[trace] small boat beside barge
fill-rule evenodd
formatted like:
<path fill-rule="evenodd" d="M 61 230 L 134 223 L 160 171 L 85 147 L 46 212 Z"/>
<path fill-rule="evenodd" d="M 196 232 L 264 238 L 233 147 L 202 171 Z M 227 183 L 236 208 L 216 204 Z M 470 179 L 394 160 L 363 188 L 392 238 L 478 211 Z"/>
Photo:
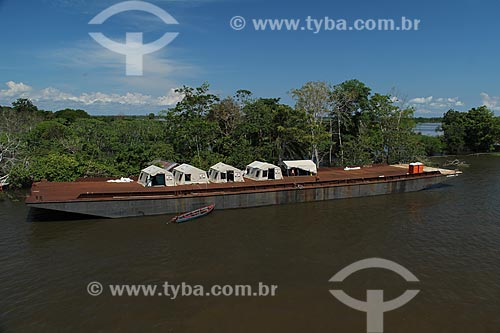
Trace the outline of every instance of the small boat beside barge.
<path fill-rule="evenodd" d="M 101 180 L 76 182 L 41 182 L 33 184 L 30 195 L 26 200 L 27 205 L 34 208 L 67 212 L 110 218 L 117 218 L 138 216 L 175 214 L 192 211 L 198 208 L 215 204 L 216 209 L 231 209 L 350 198 L 420 191 L 441 183 L 459 175 L 459 171 L 404 164 L 396 165 L 367 165 L 354 170 L 341 168 L 320 168 L 316 175 L 307 175 L 287 176 L 271 180 L 254 180 L 246 177 L 245 182 L 205 183 L 170 186 L 159 186 L 145 187 L 138 182 L 120 183 L 112 183 Z"/>
<path fill-rule="evenodd" d="M 173 217 L 170 222 L 175 223 L 181 223 L 189 221 L 197 218 L 202 217 L 207 215 L 214 210 L 215 206 L 214 204 L 208 206 L 197 209 L 193 211 L 189 212 Z"/>

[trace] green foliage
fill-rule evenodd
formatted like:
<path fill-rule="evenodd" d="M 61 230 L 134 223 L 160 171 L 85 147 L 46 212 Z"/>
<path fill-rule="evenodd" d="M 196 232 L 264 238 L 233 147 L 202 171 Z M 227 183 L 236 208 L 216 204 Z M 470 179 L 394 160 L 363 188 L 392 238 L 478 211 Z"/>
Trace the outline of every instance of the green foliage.
<path fill-rule="evenodd" d="M 204 83 L 199 87 L 195 88 L 184 86 L 181 88 L 175 90 L 175 92 L 184 96 L 182 100 L 171 110 L 177 114 L 183 114 L 188 118 L 196 116 L 203 116 L 207 115 L 210 111 L 213 104 L 219 101 L 218 97 L 214 95 L 209 93 L 209 87 L 208 83 Z"/>
<path fill-rule="evenodd" d="M 485 105 L 478 108 L 473 108 L 467 112 L 460 112 L 453 110 L 446 112 L 443 118 L 442 126 L 444 133 L 444 141 L 446 145 L 446 149 L 450 154 L 455 154 L 472 151 L 476 153 L 483 152 L 489 152 L 494 150 L 494 144 L 500 142 L 499 138 L 500 126 L 498 121 L 494 116 L 493 112 L 489 110 Z"/>
<path fill-rule="evenodd" d="M 424 135 L 419 135 L 418 138 L 419 143 L 423 148 L 425 151 L 426 156 L 432 156 L 444 154 L 446 146 L 444 142 L 443 141 L 443 137 L 436 137 Z"/>
<path fill-rule="evenodd" d="M 95 177 L 119 177 L 123 174 L 114 167 L 115 166 L 106 165 L 102 163 L 90 160 L 79 161 L 78 174 L 78 178 Z"/>
<path fill-rule="evenodd" d="M 325 149 L 329 144 L 331 148 L 333 144 L 332 119 L 330 116 L 332 100 L 332 88 L 328 83 L 320 81 L 314 82 L 307 82 L 300 88 L 291 90 L 290 93 L 296 102 L 295 109 L 306 113 L 306 122 L 301 126 L 307 130 L 307 138 L 310 148 L 309 155 L 311 159 L 315 161 L 316 165 L 319 166 L 325 153 Z M 326 123 L 330 124 L 329 131 L 325 126 Z M 340 129 L 339 134 L 340 137 Z"/>
<path fill-rule="evenodd" d="M 29 100 L 20 100 L 13 103 L 14 107 L 0 107 L 0 176 L 8 174 L 13 167 L 24 162 L 29 147 L 27 143 L 27 136 L 40 120 L 37 109 Z"/>
<path fill-rule="evenodd" d="M 208 120 L 213 121 L 217 123 L 223 135 L 230 136 L 236 128 L 242 121 L 243 118 L 242 107 L 236 100 L 228 96 L 219 103 L 214 105 L 210 110 L 208 116 Z"/>
<path fill-rule="evenodd" d="M 286 158 L 304 158 L 306 154 L 310 143 L 308 140 L 309 135 L 308 126 L 312 126 L 308 119 L 308 115 L 302 110 L 295 109 L 279 103 L 279 99 L 259 99 L 247 104 L 243 109 L 244 116 L 242 122 L 235 128 L 235 137 L 240 138 L 244 138 L 242 150 L 244 151 L 247 144 L 252 148 L 253 159 L 245 158 L 242 159 L 251 161 L 257 159 L 278 162 Z"/>
<path fill-rule="evenodd" d="M 373 163 L 373 159 L 369 148 L 371 144 L 369 136 L 364 135 L 359 135 L 361 136 L 347 138 L 344 144 L 345 153 L 344 156 L 347 165 L 362 165 L 369 164 Z"/>
<path fill-rule="evenodd" d="M 494 150 L 493 144 L 495 143 L 495 138 L 497 129 L 495 127 L 496 125 L 494 117 L 494 113 L 485 106 L 482 106 L 478 108 L 473 108 L 467 112 L 466 118 L 467 120 L 465 142 L 468 148 L 475 152 L 489 152 Z"/>
<path fill-rule="evenodd" d="M 446 145 L 446 150 L 452 154 L 456 154 L 464 151 L 465 146 L 466 126 L 467 121 L 465 113 L 459 112 L 454 110 L 450 110 L 445 113 L 443 118 L 442 127 L 444 134 L 444 141 Z"/>
<path fill-rule="evenodd" d="M 295 89 L 290 92 L 296 101 L 296 109 L 304 110 L 309 117 L 308 127 L 303 124 L 300 128 L 310 130 L 310 135 L 306 136 L 306 140 L 312 148 L 310 153 L 318 163 L 325 160 L 324 156 L 328 156 L 328 162 L 323 164 L 344 166 L 383 162 L 387 163 L 408 162 L 418 159 L 424 152 L 414 133 L 413 109 L 402 109 L 394 104 L 393 100 L 390 95 L 371 94 L 371 89 L 358 80 L 348 80 L 332 87 L 324 82 L 309 82 L 299 89 Z"/>
<path fill-rule="evenodd" d="M 360 146 L 355 149 L 358 153 L 355 154 L 355 159 L 347 159 L 347 164 L 359 164 L 358 160 L 373 163 L 387 163 L 410 162 L 419 159 L 424 153 L 422 148 L 418 143 L 417 136 L 413 131 L 414 126 L 413 117 L 413 109 L 402 109 L 394 105 L 391 96 L 376 93 L 370 97 L 368 109 L 358 111 L 356 116 L 357 128 L 348 139 L 353 140 Z M 348 153 L 347 157 L 353 155 L 353 153 Z M 350 149 L 354 149 L 351 142 Z"/>
<path fill-rule="evenodd" d="M 64 125 L 58 121 L 54 120 L 40 121 L 26 136 L 27 143 L 30 148 L 36 150 L 37 154 L 45 154 L 51 152 L 51 151 L 64 152 L 63 143 L 66 138 L 71 135 L 70 130 Z"/>
<path fill-rule="evenodd" d="M 443 122 L 443 118 L 441 117 L 415 117 L 414 119 L 416 124 L 425 123 L 441 123 Z"/>
<path fill-rule="evenodd" d="M 199 155 L 195 155 L 187 162 L 190 164 L 195 165 L 203 170 L 207 170 L 213 165 L 219 162 L 224 161 L 225 157 L 223 155 L 209 151 L 202 151 Z"/>
<path fill-rule="evenodd" d="M 255 154 L 255 150 L 248 140 L 244 138 L 238 138 L 234 140 L 224 140 L 223 149 L 226 163 L 232 165 L 241 169 L 243 169 L 250 163 L 258 158 Z"/>
<path fill-rule="evenodd" d="M 333 104 L 334 103 L 336 111 L 353 116 L 369 108 L 369 97 L 371 93 L 371 89 L 361 82 L 357 80 L 349 80 L 334 86 L 331 94 Z"/>
<path fill-rule="evenodd" d="M 52 153 L 34 161 L 29 167 L 34 181 L 38 181 L 42 179 L 46 179 L 50 181 L 75 181 L 80 175 L 78 171 L 80 164 L 73 156 Z"/>
<path fill-rule="evenodd" d="M 32 100 L 21 98 L 19 99 L 18 99 L 14 102 L 12 104 L 13 109 L 17 112 L 33 113 L 39 110 L 38 109 L 31 101 Z"/>
<path fill-rule="evenodd" d="M 491 151 L 500 141 L 500 120 L 484 107 L 473 109 L 466 113 L 451 110 L 443 116 L 444 137 L 440 138 L 418 135 L 413 132 L 415 121 L 412 108 L 405 109 L 395 105 L 391 96 L 374 93 L 360 81 L 350 80 L 334 86 L 324 82 L 309 82 L 300 88 L 290 91 L 296 102 L 295 108 L 282 104 L 278 98 L 253 98 L 251 92 L 239 89 L 234 96 L 221 99 L 210 93 L 208 83 L 196 88 L 184 86 L 176 91 L 184 97 L 176 106 L 162 112 L 157 116 L 150 114 L 146 116 L 90 116 L 83 110 L 64 109 L 54 113 L 40 110 L 28 100 L 21 99 L 13 103 L 13 107 L 0 107 L 0 175 L 10 174 L 10 182 L 15 187 L 28 186 L 34 181 L 45 179 L 52 181 L 70 181 L 82 177 L 105 177 L 136 176 L 142 168 L 156 161 L 164 160 L 189 163 L 206 170 L 219 160 L 242 169 L 255 159 L 276 163 L 289 159 L 313 159 L 320 165 L 341 166 L 380 163 L 412 162 L 426 155 L 441 154 L 445 147 L 448 152 L 475 151 Z"/>
<path fill-rule="evenodd" d="M 65 110 L 61 110 L 54 113 L 54 117 L 58 119 L 63 119 L 66 124 L 74 123 L 77 119 L 82 118 L 90 118 L 89 114 L 83 110 L 77 109 L 78 110 L 70 109 L 63 109 Z"/>
<path fill-rule="evenodd" d="M 79 162 L 72 156 L 52 153 L 48 155 L 34 159 L 30 162 L 14 166 L 10 171 L 10 175 L 9 179 L 14 187 L 28 186 L 34 181 L 39 181 L 43 179 L 46 179 L 50 181 L 75 181 L 80 175 L 78 170 L 80 166 Z"/>
<path fill-rule="evenodd" d="M 196 157 L 200 160 L 203 151 L 212 151 L 215 144 L 220 135 L 220 129 L 216 121 L 210 119 L 209 114 L 214 106 L 219 100 L 217 96 L 208 93 L 209 85 L 205 83 L 197 89 L 185 86 L 175 91 L 185 97 L 175 107 L 159 113 L 165 119 L 166 127 L 166 131 L 168 134 L 167 141 L 172 144 L 175 151 L 179 153 L 178 158 L 184 161 L 188 161 Z"/>
<path fill-rule="evenodd" d="M 18 188 L 27 187 L 31 186 L 33 179 L 30 168 L 26 164 L 22 163 L 17 163 L 8 169 L 10 186 L 14 188 Z"/>

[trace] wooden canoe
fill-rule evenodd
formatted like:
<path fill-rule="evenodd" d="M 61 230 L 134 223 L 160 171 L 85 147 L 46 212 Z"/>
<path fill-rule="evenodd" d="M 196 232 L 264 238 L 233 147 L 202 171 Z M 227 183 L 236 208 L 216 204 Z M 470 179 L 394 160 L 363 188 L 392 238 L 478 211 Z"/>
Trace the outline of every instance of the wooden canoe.
<path fill-rule="evenodd" d="M 180 223 L 188 221 L 204 216 L 208 214 L 212 211 L 214 210 L 215 206 L 214 204 L 204 207 L 188 212 L 182 214 L 174 217 L 171 220 L 171 222 L 176 223 Z"/>

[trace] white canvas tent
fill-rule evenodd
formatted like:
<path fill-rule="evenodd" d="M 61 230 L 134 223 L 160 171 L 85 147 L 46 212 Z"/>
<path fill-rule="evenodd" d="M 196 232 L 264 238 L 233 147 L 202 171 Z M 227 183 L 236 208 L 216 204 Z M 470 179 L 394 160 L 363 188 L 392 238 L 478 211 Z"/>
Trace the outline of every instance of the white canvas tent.
<path fill-rule="evenodd" d="M 281 174 L 281 170 L 278 166 L 265 162 L 255 161 L 247 166 L 244 177 L 254 180 L 260 181 L 261 180 L 272 180 L 283 179 L 282 172 Z"/>
<path fill-rule="evenodd" d="M 293 160 L 291 161 L 284 161 L 282 162 L 286 169 L 287 169 L 287 173 L 289 176 L 308 175 L 316 175 L 317 173 L 317 168 L 315 163 L 311 160 Z"/>
<path fill-rule="evenodd" d="M 226 164 L 219 162 L 211 167 L 208 172 L 208 176 L 210 181 L 215 183 L 238 182 L 244 182 L 243 173 L 242 171 L 236 168 Z"/>
<path fill-rule="evenodd" d="M 206 171 L 200 169 L 187 164 L 183 164 L 178 166 L 173 169 L 173 174 L 176 185 L 199 184 L 209 183 Z"/>
<path fill-rule="evenodd" d="M 141 170 L 138 182 L 139 183 L 146 187 L 157 186 L 175 186 L 174 178 L 172 173 L 162 168 L 152 165 L 142 170 Z"/>

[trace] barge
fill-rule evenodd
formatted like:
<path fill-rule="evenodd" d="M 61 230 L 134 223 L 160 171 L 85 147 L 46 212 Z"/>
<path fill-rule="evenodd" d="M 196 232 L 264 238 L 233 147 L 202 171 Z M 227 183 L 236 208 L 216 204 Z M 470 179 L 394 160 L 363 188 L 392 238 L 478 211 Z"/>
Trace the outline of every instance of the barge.
<path fill-rule="evenodd" d="M 214 183 L 183 185 L 168 187 L 145 187 L 137 182 L 119 183 L 94 180 L 71 182 L 49 182 L 45 181 L 34 183 L 29 196 L 26 200 L 26 204 L 33 208 L 89 215 L 98 217 L 113 218 L 168 214 L 176 214 L 214 204 L 217 210 L 329 200 L 409 192 L 424 190 L 458 175 L 460 171 L 426 167 L 419 173 L 410 173 L 408 164 L 398 165 L 370 165 L 357 168 L 321 168 L 315 176 L 290 176 L 277 180 L 258 181 L 247 179 L 243 182 Z"/>

